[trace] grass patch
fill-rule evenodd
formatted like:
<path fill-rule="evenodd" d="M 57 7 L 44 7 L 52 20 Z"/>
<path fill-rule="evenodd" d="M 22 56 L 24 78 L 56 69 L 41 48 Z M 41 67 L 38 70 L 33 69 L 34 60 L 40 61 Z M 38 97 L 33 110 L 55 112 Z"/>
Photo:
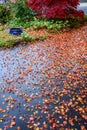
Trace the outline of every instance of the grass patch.
<path fill-rule="evenodd" d="M 4 30 L 4 26 L 1 25 L 0 27 L 0 31 L 3 31 Z"/>
<path fill-rule="evenodd" d="M 7 32 L 6 33 L 3 29 L 3 31 L 0 31 L 0 47 L 13 47 L 14 46 L 14 42 L 17 40 L 21 39 L 21 37 L 18 37 L 11 35 Z"/>
<path fill-rule="evenodd" d="M 28 33 L 24 31 L 21 36 L 22 37 L 22 41 L 27 42 L 32 42 L 40 40 L 43 40 L 47 37 L 43 36 L 30 36 L 29 33 Z"/>
<path fill-rule="evenodd" d="M 19 44 L 20 43 L 27 42 L 25 43 L 29 42 L 33 42 L 39 40 L 43 40 L 47 38 L 44 36 L 31 36 L 26 32 L 25 31 L 21 34 L 23 35 L 18 36 L 10 35 L 7 31 L 3 30 L 1 30 L 0 33 L 0 47 L 3 47 L 1 48 L 6 47 L 13 47 Z"/>

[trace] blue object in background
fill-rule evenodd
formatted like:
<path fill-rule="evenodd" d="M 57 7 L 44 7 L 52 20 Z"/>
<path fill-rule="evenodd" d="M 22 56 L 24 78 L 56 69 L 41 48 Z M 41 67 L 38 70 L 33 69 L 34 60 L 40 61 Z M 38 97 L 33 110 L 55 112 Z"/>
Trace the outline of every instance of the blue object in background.
<path fill-rule="evenodd" d="M 16 36 L 21 35 L 22 31 L 23 32 L 21 28 L 11 28 L 9 32 L 11 35 L 18 35 Z"/>

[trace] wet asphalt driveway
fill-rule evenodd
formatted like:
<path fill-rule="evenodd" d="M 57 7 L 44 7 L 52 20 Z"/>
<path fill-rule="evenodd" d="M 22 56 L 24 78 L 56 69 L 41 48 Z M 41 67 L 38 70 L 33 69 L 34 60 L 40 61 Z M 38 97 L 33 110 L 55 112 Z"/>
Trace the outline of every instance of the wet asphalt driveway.
<path fill-rule="evenodd" d="M 0 130 L 72 130 L 87 130 L 87 26 L 79 30 L 69 33 L 59 34 L 61 35 L 56 34 L 49 39 L 44 41 L 37 42 L 33 44 L 20 46 L 10 49 L 0 50 Z"/>

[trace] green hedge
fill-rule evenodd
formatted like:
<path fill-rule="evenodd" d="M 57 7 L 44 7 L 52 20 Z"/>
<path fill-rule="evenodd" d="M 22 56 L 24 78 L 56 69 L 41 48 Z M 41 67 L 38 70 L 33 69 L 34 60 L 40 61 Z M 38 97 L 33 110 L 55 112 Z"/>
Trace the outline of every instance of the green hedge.
<path fill-rule="evenodd" d="M 4 4 L 0 4 L 0 23 L 6 23 L 10 17 L 10 10 L 6 8 L 8 7 Z"/>

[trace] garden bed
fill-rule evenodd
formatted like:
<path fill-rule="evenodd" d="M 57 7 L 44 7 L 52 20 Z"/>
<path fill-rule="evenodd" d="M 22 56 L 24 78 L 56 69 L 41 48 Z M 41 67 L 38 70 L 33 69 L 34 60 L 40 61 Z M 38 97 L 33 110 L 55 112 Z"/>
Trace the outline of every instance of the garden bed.
<path fill-rule="evenodd" d="M 29 42 L 34 42 L 38 40 L 43 40 L 47 37 L 44 35 L 33 35 L 32 31 L 29 31 L 29 29 L 26 29 L 26 32 L 24 29 L 24 31 L 21 35 L 15 36 L 17 35 L 12 35 L 9 33 L 9 29 L 8 28 L 6 29 L 5 30 L 3 26 L 2 29 L 0 31 L 0 47 L 3 47 L 1 48 L 6 47 L 4 48 L 11 47 L 15 47 L 13 46 L 17 45 Z M 30 34 L 28 33 L 31 32 Z"/>

